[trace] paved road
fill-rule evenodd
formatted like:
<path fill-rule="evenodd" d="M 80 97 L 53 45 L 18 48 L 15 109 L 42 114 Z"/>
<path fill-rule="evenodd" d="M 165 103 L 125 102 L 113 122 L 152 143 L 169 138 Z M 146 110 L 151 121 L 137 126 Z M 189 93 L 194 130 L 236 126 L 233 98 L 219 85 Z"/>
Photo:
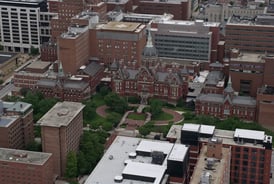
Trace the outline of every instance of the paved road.
<path fill-rule="evenodd" d="M 10 83 L 6 85 L 0 90 L 0 99 L 1 99 L 10 93 L 15 87 L 13 84 Z"/>

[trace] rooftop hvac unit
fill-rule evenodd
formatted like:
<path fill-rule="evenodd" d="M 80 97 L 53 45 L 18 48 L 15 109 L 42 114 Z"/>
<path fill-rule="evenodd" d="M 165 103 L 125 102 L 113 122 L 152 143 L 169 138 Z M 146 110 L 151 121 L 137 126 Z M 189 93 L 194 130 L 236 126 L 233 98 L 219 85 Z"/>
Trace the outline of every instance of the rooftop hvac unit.
<path fill-rule="evenodd" d="M 210 173 L 208 172 L 203 172 L 200 179 L 200 184 L 211 184 L 212 177 Z"/>
<path fill-rule="evenodd" d="M 151 154 L 152 159 L 152 163 L 155 164 L 159 164 L 160 166 L 163 162 L 165 158 L 165 156 L 163 152 L 159 151 L 153 151 Z"/>

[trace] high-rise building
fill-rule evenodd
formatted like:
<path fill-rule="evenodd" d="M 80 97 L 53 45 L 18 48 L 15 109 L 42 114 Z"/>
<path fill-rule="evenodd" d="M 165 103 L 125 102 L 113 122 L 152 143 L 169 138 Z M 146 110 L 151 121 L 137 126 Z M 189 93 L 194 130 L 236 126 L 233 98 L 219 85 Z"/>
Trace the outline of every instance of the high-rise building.
<path fill-rule="evenodd" d="M 2 102 L 1 100 L 0 105 L 1 118 L 0 121 L 0 147 L 16 149 L 20 149 L 25 148 L 30 142 L 34 141 L 33 124 L 33 112 L 32 105 L 27 103 L 21 102 Z"/>
<path fill-rule="evenodd" d="M 137 1 L 137 5 L 135 10 L 133 11 L 137 13 L 148 14 L 156 14 L 160 15 L 166 13 L 173 14 L 175 20 L 189 20 L 191 17 L 191 1 L 189 0 L 152 0 L 154 1 L 146 0 L 139 0 L 141 1 Z"/>
<path fill-rule="evenodd" d="M 94 28 L 90 30 L 90 35 L 89 39 L 91 55 L 93 57 L 97 57 L 101 63 L 102 61 L 106 65 L 110 65 L 114 60 L 123 61 L 127 63 L 134 63 L 140 67 L 141 62 L 141 58 L 143 49 L 146 43 L 146 32 L 145 25 L 140 23 L 126 22 L 109 22 L 105 24 L 99 24 Z"/>
<path fill-rule="evenodd" d="M 47 153 L 27 151 L 23 150 L 13 149 L 0 148 L 0 183 L 7 184 L 24 183 L 35 184 L 39 183 L 40 184 L 54 184 L 53 162 L 51 153 Z"/>
<path fill-rule="evenodd" d="M 154 44 L 158 52 L 158 57 L 163 57 L 189 59 L 199 60 L 203 62 L 215 62 L 217 59 L 217 54 L 219 39 L 220 23 L 214 22 L 192 21 L 165 20 L 164 20 L 162 21 L 153 21 L 151 27 L 152 27 L 151 32 L 153 38 Z"/>
<path fill-rule="evenodd" d="M 274 31 L 273 33 L 274 25 L 274 16 L 268 15 L 258 15 L 254 17 L 243 17 L 234 15 L 231 16 L 226 24 L 225 30 L 226 50 L 228 52 L 234 48 L 239 49 L 244 52 L 263 53 L 267 52 L 268 54 L 274 53 L 274 47 L 272 43 L 274 42 Z"/>
<path fill-rule="evenodd" d="M 49 26 L 49 22 L 51 18 L 55 14 L 47 14 L 47 5 L 46 0 L 8 0 L 2 0 L 0 3 L 1 14 L 0 15 L 0 29 L 1 39 L 0 43 L 4 48 L 5 51 L 26 52 L 30 52 L 32 47 L 39 48 L 41 43 L 48 41 L 50 34 Z"/>
<path fill-rule="evenodd" d="M 79 148 L 80 138 L 82 134 L 83 130 L 82 131 L 83 125 L 83 115 L 82 111 L 84 107 L 84 105 L 80 103 L 74 102 L 69 102 L 63 101 L 65 102 L 59 102 L 42 117 L 38 122 L 41 126 L 42 149 L 44 153 L 45 152 L 52 153 L 53 160 L 54 164 L 54 173 L 62 177 L 65 173 L 67 154 L 71 151 L 77 152 Z"/>

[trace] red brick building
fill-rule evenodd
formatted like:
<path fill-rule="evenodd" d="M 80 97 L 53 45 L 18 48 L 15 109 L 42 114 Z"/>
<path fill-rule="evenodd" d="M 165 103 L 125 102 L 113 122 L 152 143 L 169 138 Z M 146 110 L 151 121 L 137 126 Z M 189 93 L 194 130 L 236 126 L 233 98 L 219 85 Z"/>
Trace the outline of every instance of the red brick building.
<path fill-rule="evenodd" d="M 233 15 L 228 21 L 225 28 L 225 35 L 226 45 L 225 47 L 227 52 L 234 48 L 238 48 L 242 51 L 246 52 L 259 53 L 263 53 L 267 52 L 270 53 L 274 53 L 274 48 L 272 43 L 274 42 L 274 31 L 273 33 L 274 26 L 273 21 L 274 17 L 270 15 L 258 15 L 255 17 L 244 17 Z"/>
<path fill-rule="evenodd" d="M 112 11 L 116 9 L 120 9 L 123 12 L 132 12 L 133 10 L 133 0 L 109 0 L 105 1 L 105 2 L 107 6 L 107 12 Z"/>
<path fill-rule="evenodd" d="M 54 174 L 61 176 L 65 174 L 67 155 L 70 151 L 77 152 L 79 148 L 80 138 L 82 134 L 83 130 L 83 111 L 84 105 L 80 103 L 74 102 L 68 102 L 59 102 L 42 117 L 38 122 L 41 126 L 41 130 L 42 148 L 43 152 L 52 153 L 52 157 L 54 164 Z"/>
<path fill-rule="evenodd" d="M 230 173 L 228 172 L 230 175 L 230 183 L 249 183 L 261 184 L 270 183 L 271 167 L 272 145 L 272 136 L 266 135 L 264 131 L 259 131 L 243 129 L 235 129 L 235 131 L 232 131 L 217 129 L 213 126 L 193 124 L 187 124 L 182 125 L 181 131 L 178 132 L 176 136 L 179 140 L 181 137 L 181 143 L 190 145 L 190 148 L 199 146 L 201 149 L 203 144 L 208 144 L 212 137 L 218 139 L 223 139 L 223 147 L 231 149 L 231 154 L 230 167 Z M 199 158 L 199 154 L 201 150 L 199 149 L 196 158 L 190 151 L 190 161 L 188 162 L 194 161 Z M 213 163 L 213 167 L 217 166 Z M 214 153 L 217 155 L 218 151 Z M 166 136 L 169 137 L 169 134 Z"/>
<path fill-rule="evenodd" d="M 173 14 L 175 20 L 189 20 L 191 17 L 191 1 L 187 0 L 179 0 L 181 1 L 170 0 L 166 1 L 156 0 L 151 1 L 147 0 L 141 0 L 137 2 L 137 8 L 133 11 L 137 13 L 148 14 L 154 14 L 161 15 L 165 13 Z"/>
<path fill-rule="evenodd" d="M 41 49 L 41 60 L 44 61 L 48 61 L 53 62 L 57 60 L 57 44 L 53 42 L 46 42 L 48 43 L 43 43 L 43 44 L 40 49 Z"/>
<path fill-rule="evenodd" d="M 34 140 L 33 119 L 33 112 L 32 105 L 27 103 L 21 102 L 0 102 L 0 107 L 2 118 L 1 116 L 0 125 L 0 147 L 16 149 L 20 149 L 24 148 L 30 143 Z"/>
<path fill-rule="evenodd" d="M 227 87 L 224 89 L 223 94 L 217 94 L 211 93 L 205 94 L 201 93 L 196 99 L 195 106 L 195 113 L 199 115 L 209 115 L 223 119 L 230 117 L 237 117 L 244 120 L 251 121 L 255 121 L 256 119 L 256 99 L 248 96 L 238 96 L 234 94 L 234 90 L 231 86 L 231 81 L 229 81 Z"/>
<path fill-rule="evenodd" d="M 136 65 L 141 65 L 141 58 L 143 49 L 146 43 L 146 34 L 145 25 L 139 23 L 125 22 L 109 22 L 105 24 L 99 24 L 94 28 L 89 30 L 90 32 L 89 36 L 90 50 L 90 57 L 98 57 L 99 61 L 104 63 L 105 65 L 109 66 L 114 60 L 123 61 L 126 63 L 136 63 Z"/>
<path fill-rule="evenodd" d="M 10 149 L 0 148 L 0 183 L 7 184 L 24 183 L 35 184 L 39 183 L 40 184 L 54 184 L 54 179 L 52 154 L 50 153 L 33 152 L 29 151 L 14 149 Z"/>
<path fill-rule="evenodd" d="M 237 49 L 232 49 L 230 54 L 229 71 L 231 77 L 233 88 L 242 95 L 248 95 L 256 98 L 257 89 L 263 87 L 261 86 L 267 85 L 274 86 L 274 80 L 273 82 L 274 74 L 274 58 L 272 55 L 264 54 L 257 54 L 245 53 L 241 52 Z"/>
<path fill-rule="evenodd" d="M 188 91 L 188 80 L 189 74 L 186 67 L 183 68 L 178 65 L 172 67 L 160 66 L 157 55 L 157 52 L 152 43 L 150 32 L 149 32 L 147 44 L 143 51 L 143 66 L 137 68 L 133 64 L 133 68 L 129 68 L 122 66 L 118 66 L 117 70 L 113 74 L 111 86 L 112 90 L 120 95 L 127 96 L 137 96 L 141 97 L 141 103 L 146 104 L 148 98 L 154 97 L 166 100 L 172 103 L 176 103 L 181 98 L 185 98 Z"/>
<path fill-rule="evenodd" d="M 272 86 L 267 86 L 267 85 L 260 88 L 258 90 L 256 99 L 257 101 L 257 119 L 258 123 L 272 130 L 274 129 L 273 121 L 274 117 L 273 108 L 274 110 L 274 87 Z"/>

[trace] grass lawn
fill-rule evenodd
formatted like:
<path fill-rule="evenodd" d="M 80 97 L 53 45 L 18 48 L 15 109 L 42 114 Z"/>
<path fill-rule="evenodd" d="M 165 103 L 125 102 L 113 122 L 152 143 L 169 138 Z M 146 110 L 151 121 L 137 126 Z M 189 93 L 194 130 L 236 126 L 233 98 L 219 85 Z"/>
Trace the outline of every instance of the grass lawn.
<path fill-rule="evenodd" d="M 173 119 L 173 115 L 163 112 L 156 117 L 152 117 L 152 121 L 155 120 L 153 121 L 157 121 L 166 120 L 164 121 L 168 120 L 172 120 Z"/>
<path fill-rule="evenodd" d="M 128 119 L 139 120 L 145 120 L 146 118 L 146 114 L 131 113 L 127 116 Z"/>

